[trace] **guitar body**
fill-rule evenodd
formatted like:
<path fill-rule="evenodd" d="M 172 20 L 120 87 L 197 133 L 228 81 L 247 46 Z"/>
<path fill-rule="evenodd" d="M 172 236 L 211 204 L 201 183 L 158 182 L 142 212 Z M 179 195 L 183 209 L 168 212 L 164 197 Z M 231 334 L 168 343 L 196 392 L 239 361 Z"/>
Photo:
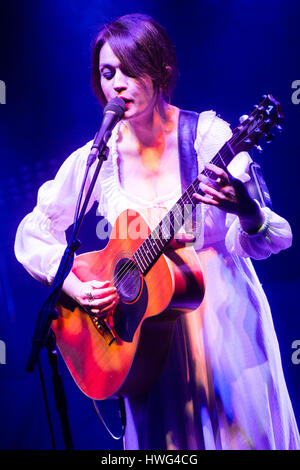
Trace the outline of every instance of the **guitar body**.
<path fill-rule="evenodd" d="M 62 295 L 57 309 L 59 313 L 58 319 L 52 322 L 52 328 L 55 333 L 58 347 L 76 383 L 85 394 L 94 399 L 103 399 L 115 396 L 133 396 L 143 393 L 154 383 L 161 371 L 170 346 L 174 324 L 179 315 L 195 310 L 201 303 L 204 293 L 204 285 L 202 273 L 196 253 L 192 247 L 183 248 L 176 250 L 167 250 L 167 243 L 183 224 L 185 216 L 189 216 L 197 203 L 192 194 L 199 192 L 199 178 L 197 177 L 169 212 L 152 232 L 141 215 L 129 210 L 123 212 L 116 221 L 109 242 L 103 250 L 80 255 L 74 260 L 73 271 L 81 281 L 101 280 L 111 280 L 117 289 L 120 299 L 118 305 L 103 318 L 93 317 L 69 297 Z M 279 121 L 282 119 L 281 106 L 271 95 L 266 95 L 263 100 L 246 119 L 233 132 L 231 139 L 224 145 L 210 162 L 225 170 L 236 154 L 249 150 L 276 125 L 280 131 Z M 213 176 L 209 170 L 205 169 L 201 172 L 207 177 Z M 168 228 L 172 229 L 167 237 Z"/>
<path fill-rule="evenodd" d="M 201 303 L 204 293 L 204 284 L 200 263 L 193 247 L 187 247 L 168 251 L 160 256 L 144 277 L 132 259 L 133 255 L 151 231 L 146 222 L 140 214 L 128 210 L 120 214 L 113 228 L 109 242 L 103 250 L 80 255 L 74 260 L 73 271 L 81 281 L 100 280 L 113 280 L 121 301 L 104 319 L 100 320 L 90 315 L 72 299 L 63 294 L 57 307 L 59 318 L 51 323 L 60 352 L 75 381 L 81 390 L 91 398 L 100 400 L 115 396 L 133 396 L 143 393 L 153 384 L 160 374 L 169 350 L 174 324 L 179 315 L 195 310 Z"/>

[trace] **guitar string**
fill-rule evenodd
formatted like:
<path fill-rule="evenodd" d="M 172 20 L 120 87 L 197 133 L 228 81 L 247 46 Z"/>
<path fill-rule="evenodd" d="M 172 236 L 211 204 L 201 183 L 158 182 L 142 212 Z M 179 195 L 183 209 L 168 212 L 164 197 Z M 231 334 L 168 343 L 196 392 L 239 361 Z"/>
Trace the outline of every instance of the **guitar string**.
<path fill-rule="evenodd" d="M 131 282 L 132 277 L 128 275 L 127 281 L 125 276 L 131 269 L 134 262 L 131 258 L 129 261 L 122 266 L 122 268 L 112 280 L 115 284 L 117 280 L 121 278 L 123 282 L 122 281 L 123 288 L 129 288 L 128 281 Z M 221 162 L 225 169 L 226 165 L 222 157 L 222 147 L 220 150 L 211 161 L 215 160 L 215 164 L 220 164 Z M 239 135 L 235 136 L 233 135 L 231 139 L 231 143 L 235 143 L 239 139 Z M 210 170 L 205 169 L 201 172 L 207 176 L 212 173 Z M 188 194 L 188 190 L 196 183 L 193 182 L 187 189 L 183 195 L 180 199 L 182 199 L 185 194 Z M 149 240 L 149 236 L 140 246 L 136 251 L 136 253 L 147 240 Z M 233 155 L 233 153 L 229 145 L 225 150 L 226 151 L 230 150 Z M 159 227 L 163 220 L 157 225 L 159 226 L 154 229 L 152 233 Z M 153 259 L 149 258 L 152 263 L 157 255 L 155 255 Z M 144 251 L 144 255 L 147 256 L 147 252 Z M 148 262 L 146 258 L 146 268 Z M 224 158 L 227 154 L 223 154 Z M 249 135 L 245 137 L 249 138 Z M 242 143 L 244 139 L 241 139 Z M 172 214 L 172 208 L 170 212 Z M 253 134 L 254 129 L 252 129 Z M 224 145 L 228 144 L 226 142 Z M 153 248 L 153 245 L 150 246 Z M 176 215 L 175 218 L 176 220 Z"/>
<path fill-rule="evenodd" d="M 128 274 L 127 279 L 126 278 L 127 273 L 131 270 L 133 263 L 132 259 L 127 262 L 123 265 L 121 270 L 118 272 L 117 277 L 122 280 L 122 285 L 124 289 L 129 288 L 131 283 L 136 281 L 131 279 L 133 277 Z M 221 163 L 225 166 L 222 156 L 218 157 L 219 152 L 215 157 L 215 163 Z M 152 253 L 148 246 L 149 253 L 148 257 L 151 263 L 153 262 L 157 255 L 155 252 L 152 260 L 151 258 L 151 253 L 153 257 L 153 251 Z M 187 201 L 183 198 L 186 194 L 190 198 L 188 191 L 191 187 L 193 187 L 195 183 L 192 183 L 181 198 L 184 203 Z M 207 177 L 212 171 L 204 169 L 201 173 L 205 174 Z M 173 212 L 174 217 L 177 222 L 176 213 Z M 145 250 L 144 253 L 145 258 L 147 257 L 147 253 Z M 116 283 L 116 277 L 114 277 L 113 282 Z M 146 268 L 148 263 L 146 258 Z M 149 237 L 143 242 L 149 240 Z M 150 245 L 153 250 L 153 245 L 150 244 Z M 144 264 L 140 261 L 139 262 L 140 264 Z M 173 230 L 175 228 L 172 226 Z M 137 252 L 139 250 L 136 250 L 136 254 Z M 156 228 L 154 231 L 158 229 Z M 143 257 L 142 255 L 141 253 L 141 257 Z M 172 209 L 171 212 L 172 214 Z"/>
<path fill-rule="evenodd" d="M 124 278 L 125 274 L 130 271 L 131 267 L 134 262 L 131 258 L 127 263 L 124 264 L 120 270 L 117 275 L 118 278 Z M 221 148 L 220 150 L 215 156 L 212 160 L 214 160 L 216 164 L 218 164 L 222 163 L 223 166 L 226 167 L 226 163 L 225 165 L 224 160 L 225 155 L 224 154 L 222 158 Z M 180 199 L 185 203 L 187 202 L 187 196 L 191 202 L 191 198 L 188 193 L 188 191 L 195 185 L 194 181 L 187 189 Z M 147 253 L 148 252 L 144 251 L 144 257 L 143 261 L 146 262 L 146 268 L 149 261 L 153 262 L 157 254 L 155 254 L 153 259 L 150 258 L 147 262 Z M 205 169 L 201 172 L 207 176 L 213 172 L 209 171 L 211 170 Z M 137 252 L 146 241 L 146 240 L 150 240 L 148 236 L 147 238 L 140 246 L 136 251 L 135 253 L 138 253 Z M 163 218 L 159 225 L 152 231 L 152 234 L 158 229 L 160 225 L 163 221 Z M 171 214 L 172 212 L 174 216 L 177 222 L 179 221 L 176 218 L 176 212 L 172 211 L 172 208 L 170 212 Z M 233 137 L 232 142 L 233 144 L 237 139 L 238 138 L 234 138 Z M 115 283 L 117 279 L 114 277 L 112 281 Z M 124 281 L 123 279 L 123 285 L 126 284 L 126 280 Z M 143 265 L 140 260 L 136 260 L 139 261 L 137 262 Z M 139 256 L 143 257 L 142 252 Z M 152 249 L 153 249 L 153 245 L 150 245 Z M 151 251 L 148 246 L 148 250 L 151 252 Z M 227 147 L 225 151 L 228 151 Z M 159 247 L 160 250 L 163 247 Z M 194 202 L 192 203 L 196 206 Z M 184 197 L 185 195 L 185 199 L 184 201 Z M 176 207 L 176 203 L 174 207 Z M 155 242 L 155 239 L 151 239 L 154 240 Z M 144 268 L 144 266 L 141 267 Z"/>
<path fill-rule="evenodd" d="M 195 181 L 194 183 L 190 185 L 185 192 L 181 197 L 181 201 L 185 203 L 190 201 L 196 206 L 195 202 L 191 200 L 191 196 L 187 192 L 195 185 Z M 131 269 L 133 261 L 131 259 L 129 262 L 124 264 L 118 273 L 118 278 L 122 277 L 125 273 Z M 221 163 L 224 167 L 226 166 L 220 152 L 211 160 L 215 160 L 215 163 Z M 146 268 L 148 262 L 152 262 L 157 255 L 155 253 L 153 259 L 149 256 L 147 251 L 144 251 L 144 261 L 146 261 Z M 177 223 L 178 223 L 176 216 L 176 209 L 179 204 L 175 204 L 175 211 L 170 210 L 170 214 L 174 214 L 173 215 Z M 201 172 L 208 176 L 212 172 L 209 170 L 205 169 Z M 151 245 L 151 250 L 148 246 L 148 250 L 153 257 L 153 254 L 151 251 L 155 246 Z M 156 232 L 163 220 L 158 225 L 151 233 Z M 140 260 L 136 260 L 141 264 L 144 264 Z M 139 249 L 140 249 L 142 245 L 136 250 L 136 254 Z M 150 239 L 148 237 L 143 243 Z M 155 242 L 154 238 L 151 240 Z M 141 253 L 140 255 L 142 258 L 143 256 Z M 160 249 L 163 247 L 157 247 Z M 114 277 L 113 281 L 116 279 Z M 195 193 L 195 187 L 194 190 Z M 162 240 L 157 240 L 160 241 Z M 148 260 L 147 259 L 148 256 Z"/>
<path fill-rule="evenodd" d="M 138 262 L 135 264 L 135 260 L 129 259 L 122 267 L 118 272 L 116 276 L 111 280 L 115 285 L 121 278 L 122 286 L 125 289 L 130 287 L 130 282 L 135 282 L 130 275 L 130 272 L 133 266 L 141 264 L 143 269 L 147 268 L 150 261 L 152 264 L 158 253 L 153 253 L 154 245 L 150 244 L 150 248 L 148 245 L 148 251 L 145 250 L 141 253 L 136 256 Z M 180 198 L 185 204 L 190 199 L 190 195 L 186 196 L 184 201 L 184 195 Z M 210 170 L 203 170 L 202 173 L 209 177 Z M 170 214 L 172 213 L 177 223 L 176 212 L 171 209 Z M 148 236 L 136 251 L 135 255 L 141 247 L 149 238 Z M 161 221 L 155 229 L 151 233 L 158 230 L 157 229 L 163 221 Z M 196 184 L 194 182 L 188 189 L 189 189 Z M 188 194 L 187 191 L 186 189 L 185 194 Z M 159 247 L 160 251 L 163 247 Z M 196 204 L 192 204 L 196 207 Z M 152 241 L 156 241 L 153 238 Z M 151 255 L 154 257 L 151 259 Z M 147 266 L 143 266 L 144 263 Z M 126 280 L 126 278 L 128 272 L 128 276 Z M 171 227 L 174 229 L 174 226 Z M 221 161 L 219 158 L 219 162 Z"/>
<path fill-rule="evenodd" d="M 126 286 L 126 280 L 125 276 L 131 269 L 134 262 L 131 258 L 129 261 L 125 263 L 117 274 L 111 281 L 115 284 L 121 277 L 123 280 L 123 287 L 128 287 L 128 283 Z M 211 161 L 214 160 L 215 164 L 220 164 L 221 162 L 225 169 L 226 165 L 224 162 L 222 155 L 226 158 L 226 154 L 223 152 L 229 151 L 233 154 L 229 145 L 228 145 L 222 153 L 222 147 L 219 151 Z M 233 144 L 238 140 L 239 140 L 240 134 L 235 136 L 234 133 L 229 141 Z M 188 190 L 196 183 L 194 181 L 187 189 L 181 197 L 181 200 L 185 194 L 188 194 Z M 209 173 L 213 173 L 209 170 L 205 169 L 200 173 L 206 174 L 206 176 L 209 176 Z M 136 254 L 143 244 L 149 239 L 149 235 L 135 252 Z M 256 125 L 251 131 L 252 135 L 259 126 Z M 240 140 L 241 144 L 245 139 L 245 138 L 249 138 L 249 134 Z M 164 219 L 158 224 L 158 225 L 152 232 L 156 231 Z M 128 276 L 130 282 L 132 276 Z M 156 256 L 155 257 L 149 262 L 153 262 Z M 146 260 L 146 268 L 147 266 L 147 258 Z M 170 212 L 172 214 L 172 208 Z M 223 145 L 225 146 L 228 142 Z M 150 246 L 153 248 L 153 245 Z M 143 253 L 146 255 L 146 252 Z"/>

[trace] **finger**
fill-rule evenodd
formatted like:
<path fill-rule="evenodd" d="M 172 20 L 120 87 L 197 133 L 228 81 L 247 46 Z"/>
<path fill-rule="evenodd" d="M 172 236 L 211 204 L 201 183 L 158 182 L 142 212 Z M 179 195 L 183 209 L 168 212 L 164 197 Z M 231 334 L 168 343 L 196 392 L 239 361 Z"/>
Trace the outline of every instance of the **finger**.
<path fill-rule="evenodd" d="M 205 183 L 206 184 L 215 182 L 213 180 L 208 177 L 208 176 L 203 174 L 199 174 L 198 176 L 198 180 L 201 182 Z"/>
<path fill-rule="evenodd" d="M 206 184 L 202 182 L 200 182 L 199 186 L 200 190 L 204 192 L 205 194 L 213 197 L 214 198 L 218 200 L 221 200 L 225 199 L 225 195 L 221 192 Z"/>
<path fill-rule="evenodd" d="M 228 183 L 229 181 L 228 173 L 223 169 L 211 163 L 207 163 L 206 165 L 205 163 L 205 169 L 209 170 L 210 172 L 215 173 L 213 174 L 219 178 L 220 178 Z"/>
<path fill-rule="evenodd" d="M 109 312 L 113 310 L 116 306 L 118 302 L 116 301 L 114 301 L 101 308 L 88 308 L 89 312 L 95 315 L 100 317 Z"/>
<path fill-rule="evenodd" d="M 218 190 L 229 184 L 228 177 L 222 176 L 224 175 L 218 176 L 212 173 L 210 176 L 202 174 L 198 176 L 199 181 L 217 190 Z"/>
<path fill-rule="evenodd" d="M 93 280 L 88 282 L 84 284 L 86 284 L 91 287 L 96 288 L 108 287 L 110 283 L 112 282 L 108 280 L 102 281 L 97 280 Z"/>
<path fill-rule="evenodd" d="M 195 235 L 192 233 L 177 233 L 174 238 L 175 238 L 176 241 L 180 243 L 184 243 L 189 242 L 195 240 Z"/>
<path fill-rule="evenodd" d="M 112 287 L 97 289 L 93 289 L 91 292 L 92 297 L 95 299 L 101 299 L 106 297 L 109 295 L 116 293 L 117 291 L 116 287 Z M 90 296 L 87 297 L 90 298 Z"/>
<path fill-rule="evenodd" d="M 201 195 L 198 193 L 194 193 L 192 196 L 200 202 L 211 205 L 218 206 L 219 202 L 210 197 L 206 197 Z"/>
<path fill-rule="evenodd" d="M 98 307 L 96 308 L 101 308 L 106 306 L 113 302 L 117 302 L 119 300 L 119 296 L 115 294 L 112 294 L 100 299 L 96 299 L 89 301 L 87 305 L 91 308 Z"/>
<path fill-rule="evenodd" d="M 202 174 L 198 176 L 198 180 L 202 183 L 206 184 L 206 185 L 216 189 L 218 190 L 220 187 L 217 183 L 215 179 L 210 178 L 207 176 Z"/>
<path fill-rule="evenodd" d="M 110 283 L 109 281 L 103 281 L 94 280 L 82 283 L 82 296 L 83 298 L 87 298 L 91 300 L 94 297 L 95 289 L 101 289 L 105 287 L 109 287 Z"/>
<path fill-rule="evenodd" d="M 171 241 L 169 245 L 169 248 L 176 249 L 184 247 L 189 243 L 193 243 L 196 239 L 196 237 L 194 234 L 190 233 L 186 234 L 182 233 L 181 234 L 177 234 Z"/>

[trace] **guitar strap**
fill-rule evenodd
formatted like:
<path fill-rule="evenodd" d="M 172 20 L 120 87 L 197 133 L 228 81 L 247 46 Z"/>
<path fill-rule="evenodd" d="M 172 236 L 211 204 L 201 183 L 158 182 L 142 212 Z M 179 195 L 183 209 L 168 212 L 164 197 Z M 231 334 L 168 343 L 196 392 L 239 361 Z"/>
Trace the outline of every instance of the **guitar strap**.
<path fill-rule="evenodd" d="M 180 166 L 181 183 L 182 193 L 186 190 L 189 185 L 195 180 L 198 174 L 198 161 L 196 152 L 194 147 L 194 143 L 196 138 L 199 114 L 192 111 L 181 110 L 179 115 L 178 134 L 178 139 Z M 250 166 L 250 173 L 251 179 L 246 185 L 247 189 L 251 196 L 259 201 L 262 207 L 268 207 L 272 210 L 272 203 L 269 191 L 263 176 L 260 165 L 257 162 L 253 161 Z M 195 210 L 192 216 L 195 217 Z"/>
<path fill-rule="evenodd" d="M 178 128 L 178 137 L 179 159 L 180 167 L 181 185 L 182 193 L 186 190 L 189 185 L 195 180 L 198 174 L 198 163 L 197 154 L 194 147 L 194 143 L 196 138 L 199 114 L 192 111 L 180 110 Z M 192 232 L 196 235 L 197 230 L 196 227 L 196 209 L 185 224 L 185 231 Z"/>
<path fill-rule="evenodd" d="M 259 201 L 261 207 L 268 207 L 272 210 L 272 202 L 269 190 L 266 183 L 265 179 L 264 179 L 260 165 L 257 162 L 253 161 L 252 162 L 249 169 L 250 171 L 250 180 L 246 183 L 246 187 L 251 197 Z"/>
<path fill-rule="evenodd" d="M 178 132 L 178 141 L 179 153 L 180 167 L 181 181 L 182 193 L 186 190 L 189 185 L 194 181 L 198 174 L 198 164 L 196 150 L 195 152 L 194 144 L 196 137 L 199 114 L 195 112 L 189 111 L 181 110 L 179 115 Z"/>

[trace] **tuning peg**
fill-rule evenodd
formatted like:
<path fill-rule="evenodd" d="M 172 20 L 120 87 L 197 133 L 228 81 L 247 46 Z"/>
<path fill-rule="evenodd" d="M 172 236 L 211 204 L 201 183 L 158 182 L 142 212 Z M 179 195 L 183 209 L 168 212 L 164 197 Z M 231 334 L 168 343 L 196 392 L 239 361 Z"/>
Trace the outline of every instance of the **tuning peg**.
<path fill-rule="evenodd" d="M 282 129 L 281 124 L 280 126 L 279 124 L 274 127 L 280 132 L 284 131 L 283 130 L 283 127 Z"/>
<path fill-rule="evenodd" d="M 254 105 L 254 108 L 259 111 L 263 111 L 265 109 L 264 106 L 260 105 Z"/>
<path fill-rule="evenodd" d="M 241 124 L 246 120 L 247 120 L 249 116 L 247 115 L 242 115 L 241 117 L 240 115 L 239 121 Z"/>
<path fill-rule="evenodd" d="M 263 148 L 259 145 L 256 145 L 254 146 L 259 153 L 262 153 L 263 152 Z"/>
<path fill-rule="evenodd" d="M 249 145 L 251 145 L 252 147 L 253 143 L 252 140 L 248 138 L 249 139 L 245 139 L 244 142 L 244 144 Z"/>

